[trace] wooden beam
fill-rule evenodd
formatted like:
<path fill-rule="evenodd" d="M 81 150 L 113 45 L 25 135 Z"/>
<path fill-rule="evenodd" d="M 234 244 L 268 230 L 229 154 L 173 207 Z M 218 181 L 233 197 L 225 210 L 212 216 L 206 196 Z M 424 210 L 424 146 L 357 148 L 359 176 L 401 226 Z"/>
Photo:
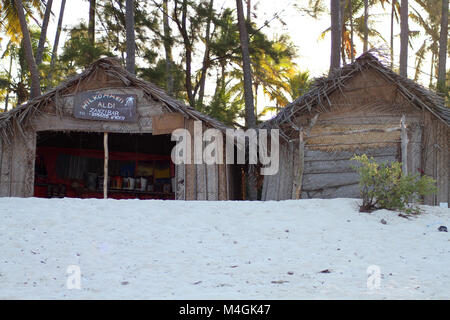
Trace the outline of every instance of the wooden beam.
<path fill-rule="evenodd" d="M 355 154 L 359 155 L 363 154 L 367 154 L 367 156 L 378 157 L 392 156 L 397 157 L 399 150 L 398 146 L 389 145 L 389 146 L 378 148 L 369 148 L 365 150 L 345 151 L 346 150 L 331 153 L 326 151 L 315 150 L 307 149 L 305 151 L 305 162 L 318 161 L 329 161 L 348 160 Z"/>
<path fill-rule="evenodd" d="M 300 130 L 299 137 L 299 143 L 298 162 L 298 166 L 296 170 L 298 172 L 294 172 L 295 178 L 294 177 L 295 185 L 295 189 L 292 190 L 295 192 L 293 199 L 300 199 L 301 195 L 302 187 L 302 183 L 304 168 L 304 154 L 305 156 L 304 148 L 305 150 L 304 134 L 303 130 Z"/>
<path fill-rule="evenodd" d="M 349 135 L 362 133 L 373 132 L 378 132 L 382 133 L 385 132 L 389 132 L 400 131 L 402 127 L 393 127 L 391 128 L 381 129 L 377 128 L 371 129 L 364 129 L 354 130 L 342 132 L 327 132 L 315 135 L 311 135 L 306 138 L 308 139 L 326 136 L 334 136 Z"/>
<path fill-rule="evenodd" d="M 13 142 L 2 141 L 1 165 L 0 178 L 0 196 L 7 197 L 11 196 L 11 167 L 12 159 Z"/>
<path fill-rule="evenodd" d="M 379 141 L 367 142 L 347 143 L 343 143 L 323 144 L 308 144 L 308 147 L 312 148 L 317 147 L 336 146 L 350 145 L 351 146 L 362 145 L 381 144 L 397 144 L 401 141 L 399 140 L 387 140 L 383 141 Z"/>
<path fill-rule="evenodd" d="M 283 144 L 284 148 L 284 157 L 282 152 L 280 155 L 280 167 L 284 167 L 284 170 L 282 170 L 280 175 L 279 196 L 279 200 L 285 200 L 292 199 L 293 185 L 293 180 L 294 176 L 293 173 L 294 167 L 293 163 L 294 159 L 294 142 L 290 142 L 286 144 Z"/>
<path fill-rule="evenodd" d="M 376 128 L 370 129 L 361 129 L 348 131 L 332 132 L 325 132 L 320 134 L 312 135 L 308 135 L 302 139 L 306 140 L 313 138 L 321 137 L 326 136 L 336 136 L 349 135 L 362 133 L 373 132 L 381 132 L 379 133 L 388 132 L 401 131 L 401 127 L 399 125 L 398 127 L 394 127 L 383 129 Z M 289 141 L 297 141 L 300 139 L 293 139 Z"/>
<path fill-rule="evenodd" d="M 194 163 L 194 152 L 191 152 L 190 164 L 185 164 L 185 200 L 197 200 L 196 185 L 196 166 Z M 185 119 L 185 128 L 189 131 L 191 140 L 191 149 L 194 144 L 194 121 L 190 119 Z"/>
<path fill-rule="evenodd" d="M 405 176 L 408 174 L 407 163 L 408 136 L 407 135 L 406 120 L 405 115 L 403 115 L 401 119 L 401 140 L 402 160 L 402 171 Z"/>

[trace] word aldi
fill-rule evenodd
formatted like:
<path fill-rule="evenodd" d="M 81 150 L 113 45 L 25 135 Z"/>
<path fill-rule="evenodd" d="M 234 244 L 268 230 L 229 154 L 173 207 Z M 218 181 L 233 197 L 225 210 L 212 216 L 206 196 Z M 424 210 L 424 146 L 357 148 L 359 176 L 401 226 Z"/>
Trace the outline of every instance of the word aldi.
<path fill-rule="evenodd" d="M 226 129 L 225 158 L 224 155 L 224 147 L 223 134 L 220 130 L 211 128 L 203 132 L 201 121 L 194 121 L 194 129 L 193 146 L 192 143 L 192 137 L 189 131 L 185 129 L 177 129 L 172 132 L 171 140 L 177 142 L 171 153 L 172 161 L 176 164 L 225 164 L 235 164 L 235 148 L 236 150 L 236 164 L 246 164 L 246 149 L 248 150 L 248 164 L 255 165 L 259 163 L 262 164 L 261 175 L 272 175 L 277 174 L 279 167 L 279 129 L 270 129 L 270 155 L 268 151 L 268 134 L 266 129 L 250 129 L 246 130 L 234 129 Z M 248 148 L 245 148 L 247 142 Z"/>
<path fill-rule="evenodd" d="M 74 108 L 74 116 L 77 118 L 92 120 L 115 121 L 124 121 L 133 122 L 137 120 L 136 109 L 136 95 L 124 94 L 107 94 L 96 92 L 83 92 L 75 95 Z"/>

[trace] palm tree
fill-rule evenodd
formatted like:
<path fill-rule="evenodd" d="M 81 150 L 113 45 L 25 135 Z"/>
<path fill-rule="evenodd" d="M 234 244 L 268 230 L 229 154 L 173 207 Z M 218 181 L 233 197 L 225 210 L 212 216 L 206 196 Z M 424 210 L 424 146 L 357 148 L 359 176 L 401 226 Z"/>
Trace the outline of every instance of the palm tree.
<path fill-rule="evenodd" d="M 249 40 L 245 18 L 244 16 L 242 0 L 236 0 L 237 13 L 242 56 L 243 68 L 245 107 L 245 124 L 246 128 L 254 128 L 256 125 L 256 119 L 254 107 L 251 64 L 249 49 Z M 247 176 L 248 176 L 248 188 L 249 200 L 257 200 L 257 179 L 254 165 L 249 165 Z"/>
<path fill-rule="evenodd" d="M 249 40 L 246 23 L 244 16 L 243 9 L 242 0 L 236 0 L 238 17 L 238 21 L 240 40 L 242 56 L 243 72 L 244 84 L 244 93 L 246 110 L 245 123 L 246 128 L 251 128 L 255 127 L 256 123 L 254 108 L 253 91 L 252 86 L 252 74 L 250 57 L 249 48 Z"/>
<path fill-rule="evenodd" d="M 17 10 L 14 1 L 8 0 L 0 0 L 0 30 L 4 29 L 3 30 L 12 41 L 17 44 L 21 42 L 21 34 L 20 23 Z M 36 10 L 41 14 L 42 4 L 42 0 L 29 0 L 22 4 L 24 8 L 26 18 L 31 17 L 37 22 L 33 15 L 33 11 Z"/>
<path fill-rule="evenodd" d="M 399 0 L 379 0 L 384 10 L 384 5 L 387 3 L 391 5 L 390 24 L 390 51 L 391 69 L 393 69 L 394 63 L 394 21 L 399 22 L 400 8 Z"/>
<path fill-rule="evenodd" d="M 442 12 L 440 32 L 439 47 L 439 51 L 438 74 L 438 86 L 437 84 L 438 91 L 445 94 L 447 92 L 446 85 L 446 66 L 447 54 L 448 32 L 448 20 L 449 0 L 442 0 Z"/>
<path fill-rule="evenodd" d="M 50 18 L 52 4 L 53 0 L 48 0 L 46 6 L 45 14 L 44 15 L 42 24 L 40 37 L 38 47 L 36 51 L 36 63 L 39 67 L 42 61 L 42 57 L 46 40 L 46 38 L 47 30 Z"/>
<path fill-rule="evenodd" d="M 441 8 L 440 4 L 442 0 L 430 0 L 426 1 L 422 0 L 416 0 L 416 2 L 420 7 L 420 9 L 416 9 L 412 6 L 412 12 L 408 16 L 424 30 L 426 36 L 423 43 L 416 53 L 416 70 L 415 79 L 418 79 L 425 56 L 429 52 L 431 52 L 431 63 L 429 87 L 432 88 L 436 72 L 435 71 L 438 63 L 440 34 L 441 14 Z M 422 14 L 426 12 L 426 17 Z"/>
<path fill-rule="evenodd" d="M 366 52 L 368 49 L 368 42 L 369 30 L 368 26 L 369 10 L 369 2 L 368 0 L 364 0 L 364 35 L 363 48 L 363 52 Z"/>
<path fill-rule="evenodd" d="M 341 22 L 341 50 L 342 60 L 345 65 L 346 61 L 345 57 L 348 57 L 353 63 L 356 52 L 354 44 L 354 38 L 355 32 L 361 38 L 361 34 L 360 30 L 362 30 L 361 25 L 360 27 L 361 20 L 360 18 L 354 19 L 354 15 L 359 11 L 362 6 L 362 2 L 353 0 L 346 0 L 342 3 L 341 13 L 342 11 Z M 370 29 L 371 34 L 377 33 L 372 29 Z M 324 35 L 327 30 L 322 34 Z"/>
<path fill-rule="evenodd" d="M 407 77 L 408 57 L 408 43 L 409 39 L 408 16 L 408 0 L 401 0 L 401 10 L 400 14 L 401 22 L 401 31 L 400 35 L 401 39 L 400 58 L 400 75 Z"/>
<path fill-rule="evenodd" d="M 169 19 L 168 0 L 163 0 L 163 28 L 164 36 L 163 40 L 165 52 L 166 74 L 166 88 L 169 95 L 172 95 L 174 90 L 174 79 L 172 67 L 173 64 L 172 47 L 173 40 L 171 36 L 171 31 L 169 23 Z"/>
<path fill-rule="evenodd" d="M 391 69 L 393 69 L 394 63 L 394 22 L 399 22 L 400 8 L 399 0 L 378 0 L 384 9 L 385 9 L 385 4 L 390 4 L 391 9 L 390 18 L 390 51 Z"/>
<path fill-rule="evenodd" d="M 184 57 L 185 61 L 185 84 L 189 105 L 195 109 L 195 102 L 194 87 L 192 79 L 192 62 L 193 46 L 194 40 L 192 36 L 193 28 L 188 28 L 188 7 L 190 6 L 191 2 L 187 0 L 183 0 L 181 3 L 181 7 L 180 9 L 178 1 L 174 1 L 174 12 L 173 16 L 179 32 L 183 40 L 184 47 L 185 53 Z M 179 16 L 181 12 L 181 18 Z"/>
<path fill-rule="evenodd" d="M 134 25 L 135 27 L 134 18 L 134 0 L 126 0 L 126 14 L 125 18 L 126 26 L 126 48 L 127 46 L 126 52 L 127 56 L 126 57 L 126 67 L 129 72 L 133 74 L 135 73 L 135 40 Z"/>
<path fill-rule="evenodd" d="M 88 55 L 90 62 L 92 62 L 94 58 L 94 54 L 95 40 L 95 30 L 96 10 L 96 0 L 88 0 L 89 2 L 89 10 L 88 31 L 88 37 L 90 45 L 90 49 L 88 53 Z"/>
<path fill-rule="evenodd" d="M 346 63 L 346 57 L 353 61 L 356 54 L 356 51 L 354 43 L 354 39 L 355 35 L 359 37 L 364 42 L 364 14 L 361 16 L 355 16 L 363 7 L 363 0 L 346 0 L 341 1 L 340 16 L 340 37 L 341 35 L 340 44 L 340 55 L 344 64 Z M 323 0 L 316 0 L 315 4 L 311 10 L 305 12 L 314 18 L 317 18 L 322 11 Z M 372 37 L 376 36 L 385 41 L 382 35 L 374 28 L 370 27 L 370 23 L 368 26 L 368 36 Z M 327 33 L 331 31 L 331 26 L 321 33 L 319 39 L 323 39 Z"/>
<path fill-rule="evenodd" d="M 340 67 L 340 55 L 341 43 L 340 20 L 339 18 L 340 14 L 340 0 L 330 0 L 331 12 L 331 50 L 330 69 L 330 73 L 335 69 Z"/>
<path fill-rule="evenodd" d="M 309 71 L 304 71 L 306 72 L 298 72 L 294 75 L 288 79 L 289 90 L 288 91 L 290 95 L 292 100 L 296 99 L 304 94 L 309 90 L 311 86 L 313 81 L 310 76 Z"/>
<path fill-rule="evenodd" d="M 9 100 L 10 98 L 10 94 L 13 88 L 12 77 L 12 71 L 13 61 L 17 58 L 19 54 L 18 52 L 19 50 L 15 44 L 15 43 L 10 40 L 8 43 L 4 52 L 0 59 L 3 59 L 9 56 L 10 61 L 9 62 L 9 67 L 7 72 L 6 79 L 1 79 L 2 81 L 2 86 L 5 90 L 6 91 L 5 100 L 4 112 L 8 111 Z"/>
<path fill-rule="evenodd" d="M 15 5 L 17 10 L 17 14 L 19 19 L 21 31 L 22 31 L 24 50 L 25 56 L 31 76 L 30 100 L 41 95 L 40 87 L 40 80 L 39 73 L 36 62 L 34 58 L 33 53 L 30 36 L 27 24 L 23 6 L 22 0 L 14 0 Z"/>
<path fill-rule="evenodd" d="M 213 14 L 214 0 L 210 0 L 207 11 L 208 11 L 206 21 L 206 26 L 205 35 L 204 39 L 205 47 L 202 66 L 200 74 L 200 79 L 194 91 L 195 93 L 197 88 L 199 93 L 198 99 L 196 105 L 203 105 L 203 101 L 205 93 L 206 79 L 207 75 L 207 71 L 210 65 L 211 39 L 214 35 L 214 28 L 211 32 L 211 23 L 213 18 Z"/>
<path fill-rule="evenodd" d="M 265 50 L 254 48 L 252 55 L 252 73 L 255 97 L 255 111 L 257 111 L 257 96 L 260 86 L 263 90 L 263 92 L 271 101 L 275 101 L 277 107 L 284 107 L 290 101 L 285 93 L 289 93 L 290 88 L 289 83 L 290 79 L 295 76 L 298 72 L 296 65 L 292 60 L 295 56 L 290 42 L 288 36 L 281 36 L 273 41 L 271 47 Z"/>
<path fill-rule="evenodd" d="M 88 31 L 88 35 L 91 42 L 91 45 L 94 46 L 95 40 L 95 28 L 96 4 L 96 0 L 89 0 L 89 12 Z"/>
<path fill-rule="evenodd" d="M 342 19 L 340 19 L 340 28 L 341 42 L 340 53 L 342 56 L 342 60 L 345 64 L 345 58 L 353 59 L 356 54 L 356 51 L 354 43 L 354 37 L 357 36 L 364 42 L 365 34 L 365 29 L 364 12 L 361 16 L 357 16 L 358 12 L 364 8 L 364 0 L 343 0 L 345 1 L 340 3 L 342 4 L 341 11 Z M 324 11 L 323 0 L 314 0 L 314 4 L 311 9 L 301 9 L 313 18 L 317 18 Z M 386 41 L 380 32 L 378 32 L 376 28 L 371 27 L 369 21 L 367 25 L 368 29 L 368 38 L 373 37 L 377 37 L 384 41 Z M 322 32 L 319 39 L 323 39 L 327 33 L 331 31 L 331 26 Z M 387 0 L 379 0 L 382 1 L 389 1 Z M 370 5 L 373 2 L 369 2 Z"/>
<path fill-rule="evenodd" d="M 25 55 L 25 46 L 23 38 L 19 45 L 16 45 L 11 39 L 8 43 L 0 59 L 5 59 L 9 57 L 9 68 L 3 72 L 0 72 L 0 90 L 2 97 L 5 96 L 5 112 L 13 100 L 13 105 L 20 105 L 29 99 L 31 81 L 28 64 Z M 30 30 L 31 45 L 33 50 L 37 48 L 40 36 L 40 31 L 37 29 Z M 50 57 L 48 48 L 45 48 L 43 55 L 43 60 L 49 61 Z M 15 96 L 11 96 L 12 92 L 14 92 Z"/>
<path fill-rule="evenodd" d="M 282 90 L 278 90 L 278 95 L 272 96 L 268 95 L 271 101 L 275 101 L 276 105 L 274 106 L 268 106 L 264 107 L 262 111 L 258 114 L 258 118 L 265 115 L 270 112 L 274 113 L 278 113 L 280 111 L 280 107 L 285 107 L 289 101 L 293 101 L 304 94 L 309 90 L 312 83 L 309 72 L 308 71 L 302 72 L 294 68 L 286 78 L 283 78 L 283 89 L 288 93 L 289 97 L 282 95 Z M 281 93 L 282 97 L 278 97 Z"/>
<path fill-rule="evenodd" d="M 355 56 L 354 43 L 354 31 L 353 12 L 353 5 L 352 0 L 347 0 L 347 7 L 349 12 L 350 26 L 350 47 L 351 54 L 350 56 L 352 64 L 354 61 Z"/>
<path fill-rule="evenodd" d="M 251 0 L 246 0 L 247 8 L 247 16 L 246 14 L 247 23 L 250 24 L 251 22 Z"/>
<path fill-rule="evenodd" d="M 49 71 L 47 77 L 47 89 L 51 88 L 52 82 L 52 76 L 54 69 L 55 63 L 57 56 L 57 52 L 62 25 L 66 0 L 62 0 L 61 4 L 60 11 L 57 28 L 56 32 L 55 37 L 52 54 L 51 55 L 51 59 Z"/>

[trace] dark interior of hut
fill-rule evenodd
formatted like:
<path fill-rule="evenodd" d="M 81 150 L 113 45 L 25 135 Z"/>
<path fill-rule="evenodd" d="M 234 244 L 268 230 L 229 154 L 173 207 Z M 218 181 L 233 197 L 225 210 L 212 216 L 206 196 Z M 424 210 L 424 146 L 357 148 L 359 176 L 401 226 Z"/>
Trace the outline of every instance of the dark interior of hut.
<path fill-rule="evenodd" d="M 69 197 L 74 198 L 103 198 L 104 172 L 104 164 L 105 154 L 103 133 L 67 132 L 44 131 L 38 133 L 36 151 L 34 196 L 38 197 L 53 198 Z M 175 170 L 170 155 L 175 142 L 171 142 L 170 135 L 108 133 L 108 198 L 119 199 L 174 199 L 174 180 Z"/>

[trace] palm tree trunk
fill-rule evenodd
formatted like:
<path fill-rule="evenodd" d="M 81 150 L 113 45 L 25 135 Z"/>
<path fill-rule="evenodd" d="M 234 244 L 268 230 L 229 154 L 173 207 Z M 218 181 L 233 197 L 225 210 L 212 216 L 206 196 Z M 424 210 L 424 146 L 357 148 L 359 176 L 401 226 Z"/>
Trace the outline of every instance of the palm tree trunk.
<path fill-rule="evenodd" d="M 182 36 L 185 52 L 185 86 L 187 93 L 189 104 L 191 107 L 195 108 L 195 98 L 192 81 L 192 45 L 189 35 L 187 27 L 187 14 L 188 0 L 183 0 L 182 4 L 181 12 L 182 10 L 181 22 L 179 19 L 177 9 L 177 5 L 178 1 L 174 2 L 175 6 L 175 10 L 174 19 L 177 25 L 179 31 Z"/>
<path fill-rule="evenodd" d="M 89 0 L 90 5 L 89 6 L 89 12 L 88 31 L 88 36 L 90 40 L 91 45 L 94 46 L 95 42 L 95 16 L 96 4 L 96 0 Z"/>
<path fill-rule="evenodd" d="M 340 67 L 340 56 L 341 38 L 339 18 L 340 14 L 340 0 L 330 0 L 331 12 L 331 50 L 330 69 L 330 73 L 335 69 Z"/>
<path fill-rule="evenodd" d="M 31 77 L 30 100 L 41 95 L 40 87 L 40 83 L 39 72 L 34 57 L 28 28 L 24 12 L 22 0 L 14 0 L 17 11 L 23 37 L 23 44 L 25 57 L 28 65 Z"/>
<path fill-rule="evenodd" d="M 223 61 L 220 62 L 221 68 L 221 90 L 225 91 L 226 87 L 226 63 Z"/>
<path fill-rule="evenodd" d="M 354 60 L 354 34 L 353 15 L 353 11 L 352 0 L 348 0 L 349 2 L 349 10 L 350 28 L 350 33 L 351 57 L 351 61 L 353 64 Z"/>
<path fill-rule="evenodd" d="M 401 24 L 401 31 L 400 38 L 401 36 L 400 57 L 400 75 L 407 77 L 408 55 L 408 42 L 409 38 L 408 17 L 408 0 L 401 0 L 401 10 L 400 14 Z"/>
<path fill-rule="evenodd" d="M 258 113 L 258 94 L 259 84 L 255 82 L 254 87 L 254 102 L 255 116 L 257 119 Z"/>
<path fill-rule="evenodd" d="M 173 62 L 172 49 L 172 41 L 169 23 L 169 19 L 168 0 L 163 0 L 163 21 L 164 43 L 165 54 L 166 66 L 166 88 L 169 95 L 173 95 L 174 87 L 173 89 L 174 84 L 174 80 L 172 66 Z"/>
<path fill-rule="evenodd" d="M 53 0 L 48 0 L 47 3 L 45 12 L 42 25 L 40 37 L 37 50 L 36 51 L 36 64 L 39 66 L 41 64 L 46 38 L 47 30 L 49 22 L 51 11 L 52 4 Z"/>
<path fill-rule="evenodd" d="M 245 110 L 245 125 L 247 129 L 256 127 L 256 119 L 254 105 L 251 64 L 249 49 L 249 37 L 247 32 L 247 28 L 243 10 L 242 0 L 236 0 L 237 13 L 238 17 L 238 23 L 243 65 L 244 90 Z M 257 180 L 255 166 L 253 165 L 248 165 L 248 170 L 247 174 L 248 180 L 248 196 L 249 200 L 257 200 Z"/>
<path fill-rule="evenodd" d="M 442 0 L 442 9 L 441 26 L 439 43 L 438 78 L 438 83 L 437 87 L 438 91 L 445 94 L 447 90 L 446 89 L 446 67 L 447 53 L 448 31 L 448 20 L 449 0 Z"/>
<path fill-rule="evenodd" d="M 11 80 L 12 67 L 13 61 L 13 56 L 14 55 L 10 54 L 10 61 L 8 73 L 8 88 L 6 94 L 5 101 L 5 105 L 4 112 L 7 112 L 8 109 L 9 99 L 10 90 Z"/>
<path fill-rule="evenodd" d="M 198 105 L 201 106 L 203 105 L 207 71 L 209 67 L 210 61 L 210 54 L 211 28 L 211 24 L 213 12 L 213 8 L 214 0 L 210 0 L 208 18 L 206 27 L 205 42 L 205 50 L 203 60 L 201 75 L 199 86 L 199 92 Z"/>
<path fill-rule="evenodd" d="M 94 58 L 94 52 L 93 52 L 95 44 L 95 28 L 96 8 L 96 0 L 89 0 L 89 10 L 88 31 L 88 36 L 89 42 L 91 47 L 88 53 L 90 62 L 92 62 Z"/>
<path fill-rule="evenodd" d="M 366 52 L 368 49 L 368 26 L 369 8 L 369 4 L 368 0 L 364 0 L 364 31 L 363 48 L 363 52 Z"/>
<path fill-rule="evenodd" d="M 392 4 L 391 2 L 392 7 L 391 10 L 391 14 L 390 37 L 390 53 L 391 65 L 391 69 L 393 69 L 394 61 L 394 24 L 395 6 L 395 1 L 397 0 L 391 0 Z"/>
<path fill-rule="evenodd" d="M 341 0 L 340 15 L 340 20 L 341 40 L 341 51 L 342 65 L 344 66 L 346 65 L 346 61 L 345 42 L 345 18 L 346 0 Z"/>
<path fill-rule="evenodd" d="M 435 55 L 433 51 L 431 61 L 430 75 L 429 82 L 429 87 L 431 90 L 433 83 L 434 69 L 435 59 Z"/>
<path fill-rule="evenodd" d="M 135 24 L 134 19 L 134 0 L 126 0 L 126 15 L 125 19 L 126 25 L 126 50 L 127 54 L 126 59 L 126 68 L 130 73 L 135 74 L 135 37 L 134 28 Z"/>
<path fill-rule="evenodd" d="M 242 0 L 236 0 L 238 15 L 238 22 L 242 55 L 243 65 L 244 89 L 245 102 L 246 128 L 252 128 L 256 126 L 256 121 L 253 101 L 252 78 L 251 63 L 249 51 L 249 38 L 243 12 Z"/>
<path fill-rule="evenodd" d="M 57 55 L 57 50 L 58 48 L 60 35 L 62 27 L 62 23 L 63 19 L 66 0 L 62 0 L 61 4 L 60 11 L 57 28 L 51 58 L 50 67 L 49 72 L 47 76 L 47 90 L 51 88 L 52 82 L 52 76 Z"/>
<path fill-rule="evenodd" d="M 247 23 L 250 24 L 251 20 L 251 0 L 246 0 L 247 8 L 247 14 L 246 19 L 247 17 Z"/>
<path fill-rule="evenodd" d="M 195 108 L 195 97 L 193 92 L 192 75 L 192 45 L 188 35 L 187 26 L 187 7 L 188 5 L 187 0 L 183 0 L 182 7 L 182 26 L 184 42 L 186 50 L 185 54 L 186 60 L 186 86 L 188 97 L 189 102 L 192 107 Z"/>

